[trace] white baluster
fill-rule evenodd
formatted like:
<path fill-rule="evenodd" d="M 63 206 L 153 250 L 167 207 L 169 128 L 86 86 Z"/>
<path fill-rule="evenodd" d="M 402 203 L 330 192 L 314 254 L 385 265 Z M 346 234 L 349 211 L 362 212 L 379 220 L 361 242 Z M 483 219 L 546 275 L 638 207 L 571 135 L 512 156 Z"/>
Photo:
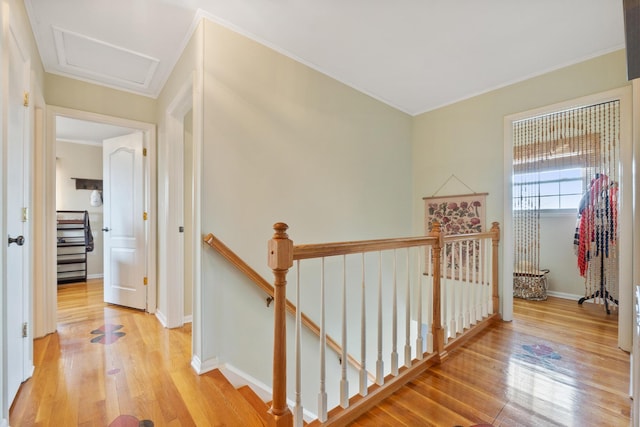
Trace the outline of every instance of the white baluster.
<path fill-rule="evenodd" d="M 392 342 L 391 365 L 391 373 L 395 376 L 397 376 L 399 371 L 398 368 L 398 360 L 397 343 L 398 339 L 397 334 L 397 275 L 397 250 L 394 249 L 393 266 L 393 275 L 392 316 Z"/>
<path fill-rule="evenodd" d="M 417 277 L 417 286 L 418 290 L 417 295 L 417 328 L 416 351 L 416 357 L 418 360 L 422 360 L 424 351 L 422 333 L 422 309 L 423 305 L 422 298 L 422 278 L 420 249 L 418 248 L 416 251 L 418 276 Z"/>
<path fill-rule="evenodd" d="M 376 373 L 376 384 L 380 385 L 384 385 L 384 366 L 382 356 L 382 262 L 381 251 L 378 251 L 378 258 L 379 265 L 378 272 L 378 295 L 377 332 L 377 350 Z"/>
<path fill-rule="evenodd" d="M 483 240 L 480 245 L 481 249 L 481 260 L 480 265 L 478 293 L 476 303 L 476 317 L 478 321 L 481 321 L 483 317 L 483 312 L 482 308 L 484 299 L 484 292 L 486 276 L 485 274 L 486 258 L 487 258 L 485 241 Z"/>
<path fill-rule="evenodd" d="M 454 338 L 457 332 L 456 321 L 456 314 L 455 310 L 456 302 L 456 288 L 455 283 L 456 279 L 455 262 L 455 256 L 454 256 L 456 248 L 455 241 L 450 244 L 451 248 L 451 268 L 450 266 L 451 274 L 451 280 L 449 286 L 450 297 L 449 304 L 449 309 L 447 315 L 449 322 L 449 337 Z"/>
<path fill-rule="evenodd" d="M 480 255 L 479 252 L 479 244 L 480 240 L 476 241 L 473 241 L 473 256 L 472 263 L 471 280 L 469 284 L 470 290 L 469 301 L 470 321 L 470 325 L 475 325 L 476 321 L 475 299 L 476 295 L 477 279 L 478 260 Z"/>
<path fill-rule="evenodd" d="M 449 334 L 448 311 L 448 281 L 448 270 L 447 263 L 448 255 L 447 248 L 449 245 L 449 243 L 444 243 L 443 248 L 441 260 L 441 270 L 442 274 L 441 283 L 441 324 L 443 328 L 444 336 L 444 343 L 446 344 L 448 340 Z"/>
<path fill-rule="evenodd" d="M 320 378 L 320 390 L 318 396 L 318 418 L 321 422 L 325 422 L 327 419 L 327 404 L 326 381 L 326 342 L 325 319 L 325 258 L 323 257 L 321 261 L 321 273 L 320 296 Z"/>
<path fill-rule="evenodd" d="M 470 279 L 471 259 L 472 255 L 470 251 L 471 246 L 470 245 L 471 240 L 466 240 L 465 278 L 463 285 L 463 308 L 464 312 L 463 321 L 463 328 L 468 329 L 470 325 L 470 321 L 469 296 L 471 284 L 470 283 Z"/>
<path fill-rule="evenodd" d="M 348 393 L 349 386 L 347 376 L 348 353 L 347 352 L 347 314 L 346 271 L 346 255 L 343 255 L 343 272 L 342 307 L 342 343 L 341 366 L 340 398 L 341 406 L 346 409 L 349 405 L 349 391 Z"/>
<path fill-rule="evenodd" d="M 360 386 L 360 394 L 365 397 L 368 393 L 368 389 L 366 365 L 366 325 L 365 280 L 365 254 L 362 253 L 362 291 L 361 298 L 362 296 L 361 305 L 361 367 L 359 372 Z"/>
<path fill-rule="evenodd" d="M 464 308 L 463 307 L 463 243 L 461 240 L 458 244 L 458 280 L 456 284 L 456 333 L 462 333 L 464 324 L 463 319 Z"/>
<path fill-rule="evenodd" d="M 298 260 L 296 264 L 296 301 L 295 332 L 295 403 L 293 416 L 294 418 L 294 425 L 297 427 L 302 427 L 304 422 L 303 417 L 303 407 L 301 401 L 301 332 L 302 324 L 301 320 L 300 289 L 300 261 Z"/>
<path fill-rule="evenodd" d="M 404 364 L 407 368 L 411 366 L 411 356 L 410 333 L 410 295 L 411 291 L 410 282 L 410 253 L 409 248 L 407 248 L 406 259 L 406 291 L 405 314 L 405 336 L 404 359 Z"/>
<path fill-rule="evenodd" d="M 426 290 L 427 294 L 427 299 L 429 302 L 427 306 L 427 352 L 432 354 L 433 350 L 433 333 L 432 329 L 433 323 L 433 308 L 434 304 L 433 297 L 433 263 L 431 247 L 429 246 L 425 248 L 427 261 L 426 263 L 427 267 L 426 276 L 427 282 L 427 286 Z"/>
<path fill-rule="evenodd" d="M 485 258 L 484 275 L 483 288 L 482 311 L 482 315 L 484 319 L 488 314 L 488 306 L 487 299 L 491 297 L 491 269 L 490 265 L 491 257 L 491 247 L 487 243 L 491 243 L 489 240 L 485 239 Z"/>

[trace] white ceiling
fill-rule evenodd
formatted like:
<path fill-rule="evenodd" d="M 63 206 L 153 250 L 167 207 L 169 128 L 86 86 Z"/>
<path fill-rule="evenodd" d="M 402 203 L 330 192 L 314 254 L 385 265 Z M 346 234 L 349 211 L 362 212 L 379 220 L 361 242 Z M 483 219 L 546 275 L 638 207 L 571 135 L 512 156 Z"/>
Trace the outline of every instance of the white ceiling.
<path fill-rule="evenodd" d="M 133 133 L 135 129 L 94 122 L 75 119 L 62 116 L 56 116 L 56 140 L 91 145 L 102 145 L 103 140 Z"/>
<path fill-rule="evenodd" d="M 624 26 L 621 0 L 304 0 L 24 0 L 46 71 L 154 97 L 158 95 L 199 19 L 206 17 L 250 37 L 394 107 L 414 115 L 624 47 Z"/>

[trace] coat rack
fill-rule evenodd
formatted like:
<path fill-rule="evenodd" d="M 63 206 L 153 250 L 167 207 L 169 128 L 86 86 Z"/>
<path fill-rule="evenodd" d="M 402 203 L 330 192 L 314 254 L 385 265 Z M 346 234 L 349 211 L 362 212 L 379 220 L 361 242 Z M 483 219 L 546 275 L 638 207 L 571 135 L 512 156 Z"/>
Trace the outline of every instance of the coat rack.
<path fill-rule="evenodd" d="M 75 180 L 75 186 L 76 190 L 95 190 L 102 191 L 103 185 L 103 179 L 90 179 L 78 178 L 72 177 L 71 179 Z"/>

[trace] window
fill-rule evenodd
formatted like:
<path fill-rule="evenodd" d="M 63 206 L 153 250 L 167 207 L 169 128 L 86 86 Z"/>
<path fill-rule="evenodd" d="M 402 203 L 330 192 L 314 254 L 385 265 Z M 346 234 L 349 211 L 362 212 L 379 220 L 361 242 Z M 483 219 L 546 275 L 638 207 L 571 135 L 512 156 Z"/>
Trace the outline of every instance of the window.
<path fill-rule="evenodd" d="M 584 191 L 584 168 L 572 168 L 557 170 L 543 170 L 538 172 L 520 173 L 513 174 L 513 210 L 547 210 L 570 209 L 577 210 Z"/>

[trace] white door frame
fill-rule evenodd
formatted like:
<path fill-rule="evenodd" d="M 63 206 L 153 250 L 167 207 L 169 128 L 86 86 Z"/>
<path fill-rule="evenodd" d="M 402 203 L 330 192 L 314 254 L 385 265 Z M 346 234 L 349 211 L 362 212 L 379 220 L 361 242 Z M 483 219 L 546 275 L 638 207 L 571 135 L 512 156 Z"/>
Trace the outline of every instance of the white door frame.
<path fill-rule="evenodd" d="M 638 326 L 640 319 L 638 309 L 638 305 L 634 303 L 633 322 L 633 349 L 631 357 L 631 370 L 630 375 L 631 379 L 632 417 L 632 425 L 640 425 L 640 354 L 636 351 L 640 349 L 640 331 L 638 331 Z M 638 166 L 640 163 L 640 79 L 634 79 L 632 83 L 633 97 L 633 162 L 636 166 L 634 170 L 634 200 L 638 201 L 640 196 L 640 186 Z M 638 263 L 640 256 L 640 203 L 636 202 L 633 208 L 633 227 L 634 231 L 633 236 L 634 243 L 633 245 L 634 263 Z M 640 284 L 640 268 L 634 268 L 633 275 L 633 288 Z"/>
<path fill-rule="evenodd" d="M 166 130 L 166 138 L 164 146 L 164 169 L 166 176 L 162 183 L 163 187 L 162 192 L 165 199 L 161 210 L 162 224 L 167 224 L 162 236 L 165 240 L 160 246 L 160 258 L 167 261 L 160 264 L 161 271 L 159 273 L 161 284 L 160 288 L 167 292 L 160 297 L 162 307 L 159 308 L 160 319 L 167 328 L 181 327 L 184 323 L 184 274 L 185 268 L 191 269 L 194 277 L 194 282 L 197 281 L 195 271 L 195 259 L 199 259 L 200 237 L 200 230 L 193 218 L 188 219 L 184 218 L 184 179 L 189 179 L 193 177 L 184 177 L 184 119 L 188 112 L 193 110 L 194 102 L 194 84 L 192 75 L 182 86 L 166 110 L 165 116 Z M 185 265 L 184 258 L 184 233 L 179 231 L 179 227 L 183 226 L 186 219 L 194 225 L 193 229 L 194 255 L 192 261 L 189 265 Z M 194 163 L 198 158 L 195 154 L 196 128 L 194 123 Z M 195 177 L 199 168 L 194 164 L 193 170 Z M 191 211 L 197 216 L 195 205 Z M 194 181 L 194 193 L 197 194 Z"/>
<path fill-rule="evenodd" d="M 526 118 L 559 111 L 566 109 L 616 100 L 620 99 L 620 192 L 621 196 L 619 213 L 620 217 L 619 223 L 624 229 L 619 230 L 619 301 L 618 346 L 625 351 L 630 351 L 632 346 L 633 282 L 634 273 L 633 258 L 633 180 L 632 157 L 632 109 L 631 86 L 624 87 L 512 115 L 505 116 L 504 123 L 504 205 L 502 287 L 503 315 L 504 321 L 513 319 L 513 254 L 513 230 L 511 173 L 513 158 L 513 145 L 512 122 Z"/>
<path fill-rule="evenodd" d="M 43 305 L 46 309 L 46 314 L 43 318 L 44 325 L 39 330 L 44 334 L 51 333 L 56 330 L 57 314 L 56 245 L 56 210 L 55 189 L 56 139 L 55 118 L 59 116 L 130 128 L 140 130 L 144 136 L 144 146 L 147 150 L 144 175 L 145 187 L 145 210 L 148 214 L 146 253 L 146 269 L 148 281 L 147 304 L 147 311 L 155 314 L 157 285 L 156 276 L 156 231 L 157 227 L 156 190 L 156 128 L 155 124 L 126 119 L 62 107 L 49 105 L 46 114 L 46 131 L 45 138 L 47 151 L 45 155 L 45 167 L 41 170 L 35 170 L 37 181 L 43 180 L 42 173 L 46 183 L 43 194 L 37 196 L 45 207 L 45 243 L 48 251 L 46 262 L 45 279 L 41 293 L 35 292 L 44 299 Z"/>
<path fill-rule="evenodd" d="M 165 325 L 169 327 L 183 325 L 184 268 L 191 268 L 193 273 L 192 314 L 192 367 L 198 374 L 209 370 L 202 358 L 203 329 L 201 320 L 204 302 L 201 297 L 202 278 L 201 274 L 202 240 L 201 219 L 203 128 L 203 83 L 202 64 L 188 77 L 165 110 L 165 119 L 166 123 L 165 138 L 160 142 L 161 160 L 159 165 L 160 177 L 159 220 L 162 225 L 161 236 L 166 242 L 160 242 L 159 255 L 159 265 L 160 287 L 167 292 L 159 297 L 160 309 L 166 311 Z M 192 218 L 186 220 L 192 223 L 192 261 L 184 266 L 183 247 L 168 242 L 184 242 L 178 231 L 180 217 L 171 211 L 171 207 L 177 205 L 183 206 L 184 200 L 183 172 L 185 164 L 176 160 L 175 155 L 184 156 L 184 116 L 192 109 L 193 124 L 192 129 L 192 177 Z M 182 264 L 176 268 L 176 260 Z"/>

